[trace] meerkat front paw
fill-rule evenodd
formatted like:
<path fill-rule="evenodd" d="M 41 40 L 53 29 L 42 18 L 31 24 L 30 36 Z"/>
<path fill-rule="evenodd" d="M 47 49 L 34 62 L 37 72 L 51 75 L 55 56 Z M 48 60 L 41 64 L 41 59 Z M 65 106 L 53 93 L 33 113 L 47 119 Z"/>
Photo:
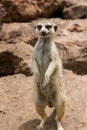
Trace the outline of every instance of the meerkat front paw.
<path fill-rule="evenodd" d="M 45 88 L 46 87 L 50 80 L 50 78 L 48 74 L 46 72 L 45 74 L 44 83 L 43 84 L 43 88 Z"/>
<path fill-rule="evenodd" d="M 39 76 L 39 72 L 36 70 L 34 70 L 34 74 L 35 76 Z"/>
<path fill-rule="evenodd" d="M 36 80 L 37 84 L 40 78 L 40 76 L 38 75 L 40 75 L 38 71 L 34 71 L 35 82 Z"/>

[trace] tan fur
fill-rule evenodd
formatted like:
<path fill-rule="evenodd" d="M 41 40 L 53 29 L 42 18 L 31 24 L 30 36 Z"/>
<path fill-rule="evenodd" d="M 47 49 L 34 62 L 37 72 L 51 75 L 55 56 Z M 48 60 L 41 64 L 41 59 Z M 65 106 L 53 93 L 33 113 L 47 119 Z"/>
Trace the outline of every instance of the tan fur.
<path fill-rule="evenodd" d="M 46 105 L 48 105 L 50 107 L 54 107 L 56 108 L 57 116 L 57 120 L 58 130 L 63 130 L 63 128 L 60 123 L 64 114 L 65 106 L 65 98 L 64 87 L 62 75 L 62 66 L 57 49 L 55 44 L 53 40 L 54 27 L 54 24 L 51 23 L 52 28 L 53 30 L 47 30 L 49 33 L 50 34 L 46 36 L 48 37 L 44 37 L 40 36 L 40 33 L 38 36 L 38 40 L 35 46 L 32 58 L 32 62 L 34 77 L 34 98 L 35 102 L 36 110 L 40 116 L 41 116 L 42 120 L 38 128 L 43 128 L 44 125 L 46 120 L 46 115 L 44 110 Z M 42 31 L 46 31 L 45 26 L 47 24 L 47 22 L 43 23 L 42 21 L 41 24 L 43 26 L 44 26 L 41 30 Z M 50 32 L 52 31 L 52 33 Z"/>

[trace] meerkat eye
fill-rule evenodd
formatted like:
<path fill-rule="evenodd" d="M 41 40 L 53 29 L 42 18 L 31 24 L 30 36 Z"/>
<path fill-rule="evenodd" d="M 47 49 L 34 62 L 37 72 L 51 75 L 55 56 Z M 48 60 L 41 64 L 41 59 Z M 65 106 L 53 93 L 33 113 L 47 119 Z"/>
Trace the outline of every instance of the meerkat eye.
<path fill-rule="evenodd" d="M 46 25 L 46 27 L 48 30 L 53 27 L 50 25 Z"/>
<path fill-rule="evenodd" d="M 42 26 L 43 25 L 37 25 L 37 29 L 40 30 L 41 30 Z"/>

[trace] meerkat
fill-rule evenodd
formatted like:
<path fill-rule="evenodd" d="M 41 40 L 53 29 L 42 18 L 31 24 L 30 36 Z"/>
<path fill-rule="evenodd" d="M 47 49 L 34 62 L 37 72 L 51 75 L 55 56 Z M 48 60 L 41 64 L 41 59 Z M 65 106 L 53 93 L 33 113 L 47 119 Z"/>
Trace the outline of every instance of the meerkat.
<path fill-rule="evenodd" d="M 56 111 L 57 129 L 58 130 L 64 130 L 64 129 L 61 124 L 61 121 L 64 114 L 65 108 L 65 96 L 63 80 L 62 73 L 62 66 L 61 61 L 59 57 L 58 51 L 54 41 L 54 33 L 56 32 L 57 28 L 57 27 L 55 24 L 47 22 L 48 21 L 42 21 L 44 22 L 40 22 L 35 26 L 37 35 L 38 35 L 38 40 L 36 44 L 35 43 L 34 51 L 32 57 L 32 63 L 34 78 L 34 87 L 33 85 L 34 91 L 34 97 L 35 105 L 37 113 L 41 116 L 41 121 L 38 127 L 38 129 L 44 128 L 43 127 L 46 121 L 46 117 L 45 108 L 48 104 L 49 107 L 55 107 Z"/>

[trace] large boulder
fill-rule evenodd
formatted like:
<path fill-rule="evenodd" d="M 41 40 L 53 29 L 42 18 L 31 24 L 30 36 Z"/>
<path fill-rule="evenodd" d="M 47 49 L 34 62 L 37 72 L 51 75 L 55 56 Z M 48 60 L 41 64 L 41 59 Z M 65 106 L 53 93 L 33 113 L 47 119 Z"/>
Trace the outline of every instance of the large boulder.
<path fill-rule="evenodd" d="M 4 18 L 6 14 L 5 10 L 2 5 L 1 3 L 0 6 L 0 33 L 2 28 L 2 23 Z"/>
<path fill-rule="evenodd" d="M 72 1 L 68 0 L 40 0 L 42 1 L 34 0 L 16 0 L 18 1 L 14 0 L 0 0 L 0 20 L 2 19 L 3 22 L 26 22 L 36 19 L 41 18 L 58 17 L 59 17 L 67 19 L 72 19 L 83 18 L 87 18 L 87 1 L 85 0 L 70 0 Z"/>
<path fill-rule="evenodd" d="M 64 68 L 73 70 L 75 73 L 80 74 L 87 74 L 87 20 L 69 20 L 53 19 L 48 20 L 51 21 L 58 25 L 58 31 L 56 32 L 55 39 L 56 44 L 61 58 L 62 62 L 64 66 Z M 4 24 L 2 28 L 2 33 L 0 45 L 1 44 L 4 42 L 7 43 L 7 47 L 9 44 L 13 44 L 13 47 L 18 44 L 18 45 L 22 47 L 23 46 L 17 43 L 19 43 L 24 42 L 23 47 L 26 46 L 32 45 L 33 46 L 35 45 L 37 37 L 35 33 L 35 30 L 34 25 L 39 21 L 35 21 L 31 23 L 18 23 Z M 29 53 L 27 48 L 24 49 L 24 50 L 27 55 Z M 22 50 L 19 51 L 22 53 Z"/>
<path fill-rule="evenodd" d="M 4 44 L 4 43 L 0 45 L 0 76 L 12 75 L 13 74 L 22 73 L 28 76 L 28 75 L 32 75 L 30 74 L 32 73 L 30 67 L 31 69 L 30 65 L 30 61 L 33 49 L 32 46 L 29 45 L 22 42 L 21 43 L 15 44 Z"/>
<path fill-rule="evenodd" d="M 31 45 L 35 44 L 36 37 L 35 34 L 35 30 L 34 23 L 11 23 L 9 24 L 3 24 L 0 37 L 1 41 L 5 41 L 6 43 L 13 44 L 23 42 L 27 43 Z"/>
<path fill-rule="evenodd" d="M 33 47 L 30 45 L 32 45 L 36 42 L 34 42 L 36 38 L 35 36 L 34 25 L 35 24 L 29 23 L 31 24 L 27 23 L 11 23 L 9 24 L 3 24 L 1 31 L 0 38 L 0 76 L 10 75 L 11 74 L 22 73 L 26 75 L 27 75 L 27 76 L 32 74 L 31 69 L 31 64 L 30 66 L 32 51 L 33 51 Z"/>
<path fill-rule="evenodd" d="M 0 4 L 0 24 L 2 20 L 5 16 L 6 14 L 6 12 L 2 4 Z"/>
<path fill-rule="evenodd" d="M 80 74 L 87 74 L 87 20 L 72 20 L 74 21 L 68 20 L 70 21 L 63 21 L 65 22 L 60 21 L 60 22 L 62 25 L 61 27 L 60 24 L 57 23 L 59 22 L 56 22 L 59 26 L 60 30 L 60 31 L 57 32 L 57 36 L 55 37 L 55 41 L 58 49 L 60 53 L 61 58 L 64 66 L 64 68 L 73 70 L 75 73 Z"/>
<path fill-rule="evenodd" d="M 40 0 L 42 1 L 34 0 L 0 0 L 0 2 L 3 6 L 6 12 L 6 15 L 3 20 L 5 22 L 10 22 L 17 21 L 15 22 L 24 21 L 29 21 L 33 19 L 36 19 L 42 17 L 50 17 L 53 13 L 54 12 L 57 10 L 62 0 Z"/>
<path fill-rule="evenodd" d="M 74 19 L 83 18 L 87 18 L 87 1 L 85 0 L 70 0 L 72 1 L 68 0 L 63 0 L 61 3 L 60 7 L 57 12 L 57 14 L 60 10 L 61 16 L 62 18 L 69 19 Z"/>

